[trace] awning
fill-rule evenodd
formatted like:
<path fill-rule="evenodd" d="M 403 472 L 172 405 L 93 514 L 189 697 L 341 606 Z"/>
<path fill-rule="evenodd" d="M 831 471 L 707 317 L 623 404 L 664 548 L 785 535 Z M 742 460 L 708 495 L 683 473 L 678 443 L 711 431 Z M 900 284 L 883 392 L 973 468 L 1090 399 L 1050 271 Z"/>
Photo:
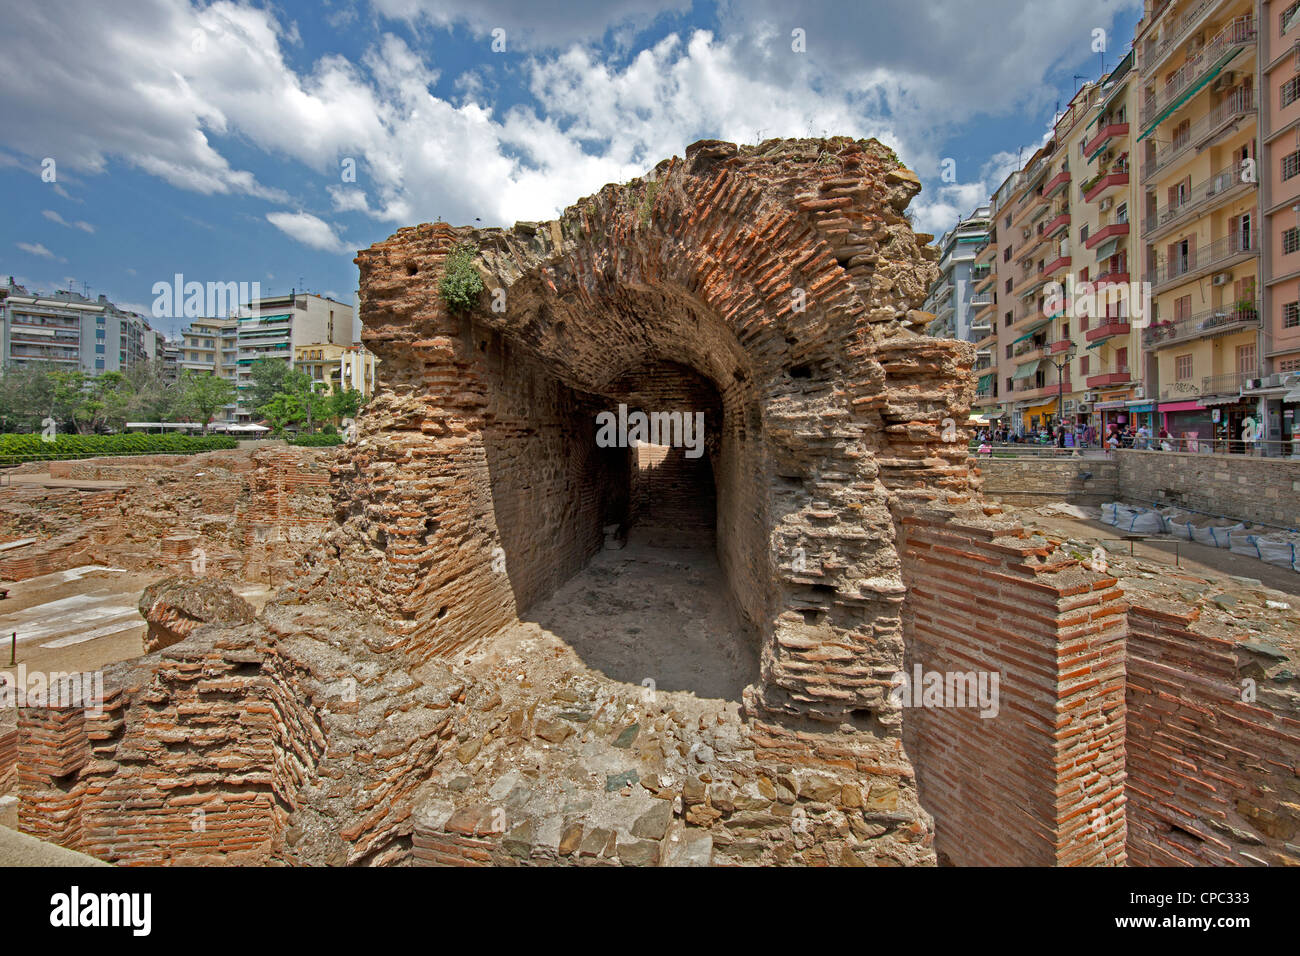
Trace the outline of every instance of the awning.
<path fill-rule="evenodd" d="M 1146 130 L 1139 135 L 1137 142 L 1142 141 L 1156 129 L 1160 123 L 1212 81 L 1234 57 L 1240 53 L 1242 48 L 1238 47 L 1230 52 L 1203 78 L 1178 97 L 1158 114 L 1156 118 L 1148 124 Z"/>
<path fill-rule="evenodd" d="M 1099 348 L 1107 343 L 1110 337 L 1107 337 L 1092 343 L 1086 346 L 1084 350 L 1091 350 Z"/>
<path fill-rule="evenodd" d="M 1048 323 L 1046 321 L 1037 323 L 1028 329 L 1018 338 L 1013 340 L 1011 344 L 1014 344 L 1031 339 L 1038 331 L 1045 327 Z"/>
<path fill-rule="evenodd" d="M 1012 378 L 1018 380 L 1026 379 L 1034 375 L 1042 364 L 1042 360 L 1035 360 L 1018 366 Z"/>
<path fill-rule="evenodd" d="M 1119 243 L 1125 236 L 1114 236 L 1100 244 L 1095 251 L 1096 258 L 1099 262 L 1112 256 L 1117 248 Z"/>
<path fill-rule="evenodd" d="M 1160 409 L 1161 413 L 1166 413 L 1203 410 L 1197 401 L 1182 401 L 1181 402 L 1167 403 L 1161 404 Z"/>
<path fill-rule="evenodd" d="M 1128 403 L 1129 411 L 1133 413 L 1151 413 L 1154 409 L 1154 404 L 1142 400 L 1138 400 Z"/>
<path fill-rule="evenodd" d="M 1199 405 L 1204 408 L 1224 405 L 1235 404 L 1242 400 L 1239 395 L 1224 395 L 1226 396 L 1203 397 L 1198 400 Z"/>
<path fill-rule="evenodd" d="M 976 390 L 983 391 L 986 386 L 991 384 L 995 376 L 995 373 L 987 373 L 979 377 Z"/>
<path fill-rule="evenodd" d="M 1280 398 L 1283 403 L 1300 403 L 1300 385 L 1297 385 Z"/>

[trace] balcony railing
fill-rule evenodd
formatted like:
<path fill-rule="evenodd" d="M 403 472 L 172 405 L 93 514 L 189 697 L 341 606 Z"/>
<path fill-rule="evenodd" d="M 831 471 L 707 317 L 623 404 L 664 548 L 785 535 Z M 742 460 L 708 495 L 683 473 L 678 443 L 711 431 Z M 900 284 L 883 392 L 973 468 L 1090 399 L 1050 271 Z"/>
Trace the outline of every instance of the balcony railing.
<path fill-rule="evenodd" d="M 1149 42 L 1143 47 L 1143 69 L 1152 71 L 1182 41 L 1190 30 L 1219 0 L 1202 0 L 1175 22 L 1164 28 L 1161 40 L 1157 43 Z M 1168 6 L 1168 2 L 1157 3 L 1151 19 L 1153 23 Z"/>
<path fill-rule="evenodd" d="M 972 307 L 981 307 L 993 303 L 993 293 L 986 292 L 975 294 L 971 296 L 969 302 Z"/>
<path fill-rule="evenodd" d="M 1129 223 L 1125 220 L 1108 224 L 1090 235 L 1085 241 L 1084 245 L 1088 249 L 1093 249 L 1107 239 L 1117 236 L 1128 235 L 1130 231 Z"/>
<path fill-rule="evenodd" d="M 1129 382 L 1131 378 L 1130 368 L 1126 365 L 1117 365 L 1114 369 L 1089 376 L 1086 380 L 1086 387 L 1089 389 L 1104 388 L 1115 385 Z"/>
<path fill-rule="evenodd" d="M 1129 124 L 1125 122 L 1117 122 L 1113 121 L 1104 125 L 1098 132 L 1094 138 L 1088 141 L 1085 147 L 1086 156 L 1092 156 L 1111 138 L 1127 135 L 1129 131 Z"/>
<path fill-rule="evenodd" d="M 1209 115 L 1192 126 L 1185 135 L 1176 138 L 1162 150 L 1158 151 L 1155 159 L 1143 165 L 1141 171 L 1142 179 L 1148 179 L 1180 159 L 1191 150 L 1194 144 L 1202 142 L 1219 129 L 1241 116 L 1257 111 L 1257 103 L 1254 89 L 1237 89 L 1211 111 Z"/>
<path fill-rule="evenodd" d="M 1238 167 L 1234 165 L 1222 170 L 1209 179 L 1192 188 L 1181 200 L 1165 205 L 1144 219 L 1144 232 L 1148 234 L 1178 222 L 1191 213 L 1221 198 L 1231 190 L 1238 186 L 1247 186 L 1254 189 L 1254 184 L 1243 181 Z"/>
<path fill-rule="evenodd" d="M 1153 290 L 1199 272 L 1217 267 L 1239 257 L 1257 255 L 1259 240 L 1257 229 L 1247 233 L 1236 232 L 1220 239 L 1190 255 L 1177 256 L 1171 261 L 1158 266 L 1152 273 Z"/>
<path fill-rule="evenodd" d="M 1201 312 L 1183 319 L 1153 324 L 1143 331 L 1143 346 L 1151 348 L 1160 348 L 1212 335 L 1216 336 L 1243 329 L 1260 327 L 1259 302 L 1248 308 L 1225 307 Z"/>
<path fill-rule="evenodd" d="M 1106 170 L 1081 185 L 1081 194 L 1085 202 L 1091 203 L 1112 187 L 1125 185 L 1129 184 L 1129 167 L 1127 162 L 1117 162 Z"/>
<path fill-rule="evenodd" d="M 1256 367 L 1255 369 L 1204 377 L 1201 395 L 1227 395 L 1239 393 L 1247 381 L 1257 379 L 1262 377 L 1260 369 Z"/>
<path fill-rule="evenodd" d="M 1185 63 L 1168 79 L 1159 93 L 1147 97 L 1141 108 L 1141 126 L 1146 127 L 1159 118 L 1163 111 L 1200 80 L 1232 49 L 1246 46 L 1255 42 L 1257 35 L 1256 19 L 1252 16 L 1242 16 L 1235 19 L 1225 26 L 1204 48 L 1189 56 Z"/>
<path fill-rule="evenodd" d="M 1130 324 L 1126 321 L 1120 321 L 1110 318 L 1105 323 L 1087 331 L 1085 335 L 1086 341 L 1091 342 L 1097 341 L 1114 336 L 1128 334 L 1131 330 Z"/>

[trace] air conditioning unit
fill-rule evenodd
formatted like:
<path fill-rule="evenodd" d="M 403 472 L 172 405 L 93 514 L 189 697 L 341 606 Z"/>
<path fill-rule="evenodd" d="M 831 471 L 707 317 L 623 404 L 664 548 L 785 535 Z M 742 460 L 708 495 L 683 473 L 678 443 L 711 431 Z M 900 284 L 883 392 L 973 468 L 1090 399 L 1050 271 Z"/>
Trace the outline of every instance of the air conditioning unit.
<path fill-rule="evenodd" d="M 1085 392 L 1085 402 L 1093 402 L 1097 401 L 1098 393 L 1094 392 Z"/>
<path fill-rule="evenodd" d="M 1219 75 L 1211 87 L 1214 92 L 1223 92 L 1230 89 L 1233 84 L 1234 74 L 1230 72 Z"/>
<path fill-rule="evenodd" d="M 1077 405 L 1076 411 L 1080 414 L 1090 412 L 1091 408 L 1090 403 L 1082 402 Z"/>
<path fill-rule="evenodd" d="M 1099 204 L 1099 211 L 1104 212 L 1110 209 L 1113 203 L 1113 197 L 1108 197 L 1101 200 Z"/>
<path fill-rule="evenodd" d="M 1243 389 L 1256 389 L 1262 387 L 1262 379 L 1246 379 L 1243 383 Z"/>
<path fill-rule="evenodd" d="M 1227 284 L 1230 278 L 1230 273 L 1219 273 L 1212 276 L 1212 284 L 1215 286 L 1221 286 Z"/>
<path fill-rule="evenodd" d="M 1134 397 L 1137 399 L 1145 399 L 1145 389 L 1143 385 L 1139 385 L 1134 387 Z"/>

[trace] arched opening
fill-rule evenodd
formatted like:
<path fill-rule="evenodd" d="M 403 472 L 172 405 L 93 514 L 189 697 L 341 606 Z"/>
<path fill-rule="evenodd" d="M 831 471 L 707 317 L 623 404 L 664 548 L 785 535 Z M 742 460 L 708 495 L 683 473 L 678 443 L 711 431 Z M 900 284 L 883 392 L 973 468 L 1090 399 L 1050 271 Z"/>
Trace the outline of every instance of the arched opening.
<path fill-rule="evenodd" d="M 750 565 L 761 541 L 749 533 L 759 523 L 764 501 L 751 493 L 755 451 L 746 436 L 744 390 L 733 373 L 729 392 L 685 356 L 685 347 L 647 343 L 644 356 L 603 358 L 598 347 L 584 354 L 583 386 L 577 388 L 566 366 L 507 335 L 471 322 L 470 334 L 478 337 L 476 371 L 488 387 L 483 439 L 498 546 L 497 565 L 507 578 L 518 620 L 537 624 L 575 652 L 585 665 L 617 681 L 735 701 L 760 675 L 755 620 L 757 591 L 738 588 L 732 570 Z M 563 322 L 555 309 L 539 309 L 553 325 Z M 696 340 L 707 321 L 695 316 Z"/>

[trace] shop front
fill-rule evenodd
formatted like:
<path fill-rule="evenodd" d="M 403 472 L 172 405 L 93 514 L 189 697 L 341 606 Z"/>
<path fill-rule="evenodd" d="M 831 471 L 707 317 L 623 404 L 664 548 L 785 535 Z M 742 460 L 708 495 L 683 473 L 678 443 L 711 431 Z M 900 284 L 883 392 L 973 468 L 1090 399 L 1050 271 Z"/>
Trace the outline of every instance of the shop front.
<path fill-rule="evenodd" d="M 1246 421 L 1256 422 L 1259 414 L 1259 404 L 1253 397 L 1226 396 L 1220 399 L 1200 399 L 1201 403 L 1209 412 L 1216 451 L 1237 454 L 1245 453 L 1251 450 L 1253 442 L 1244 441 Z"/>
<path fill-rule="evenodd" d="M 1102 441 L 1113 430 L 1121 430 L 1127 427 L 1129 420 L 1128 405 L 1126 400 L 1122 398 L 1106 398 L 1097 402 L 1093 406 L 1095 417 L 1095 425 Z"/>
<path fill-rule="evenodd" d="M 1030 434 L 1039 429 L 1046 429 L 1056 420 L 1057 404 L 1056 398 L 1041 404 L 1024 407 L 1020 410 L 1022 430 L 1020 434 Z"/>
<path fill-rule="evenodd" d="M 1158 429 L 1155 424 L 1154 403 L 1139 399 L 1127 402 L 1127 412 L 1132 430 L 1135 433 L 1144 426 L 1148 429 L 1151 436 L 1158 435 Z"/>
<path fill-rule="evenodd" d="M 1209 440 L 1213 434 L 1213 425 L 1209 412 L 1196 400 L 1157 403 L 1155 416 L 1157 436 L 1163 428 L 1171 437 L 1193 443 L 1199 440 Z M 1178 450 L 1196 450 L 1189 445 Z"/>

